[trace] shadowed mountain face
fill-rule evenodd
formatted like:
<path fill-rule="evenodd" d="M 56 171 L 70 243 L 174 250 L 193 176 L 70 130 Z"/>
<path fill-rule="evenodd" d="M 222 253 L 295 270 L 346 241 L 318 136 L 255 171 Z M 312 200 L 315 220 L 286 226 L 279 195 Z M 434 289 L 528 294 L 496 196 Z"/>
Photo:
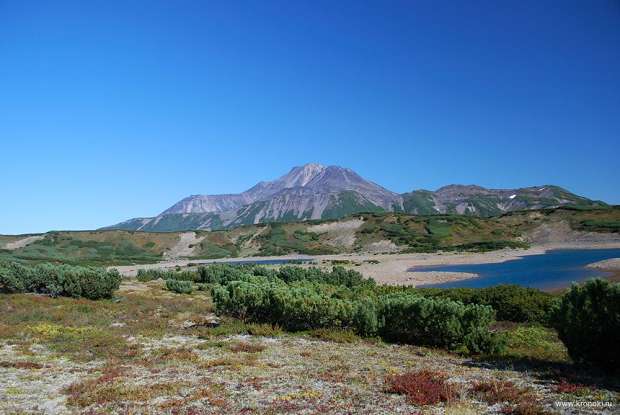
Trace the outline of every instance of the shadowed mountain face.
<path fill-rule="evenodd" d="M 202 229 L 223 229 L 248 224 L 278 221 L 286 222 L 313 219 L 334 219 L 361 212 L 401 211 L 417 214 L 437 214 L 450 213 L 483 216 L 491 216 L 510 211 L 571 205 L 582 206 L 605 205 L 573 194 L 557 186 L 545 186 L 516 189 L 493 190 L 475 186 L 452 185 L 443 187 L 434 192 L 426 190 L 418 190 L 400 195 L 363 178 L 351 169 L 310 163 L 302 166 L 295 167 L 287 174 L 273 181 L 262 182 L 239 194 L 209 195 L 193 195 L 183 199 L 153 218 L 142 218 L 132 219 L 110 227 L 116 229 L 154 231 L 168 231 Z"/>

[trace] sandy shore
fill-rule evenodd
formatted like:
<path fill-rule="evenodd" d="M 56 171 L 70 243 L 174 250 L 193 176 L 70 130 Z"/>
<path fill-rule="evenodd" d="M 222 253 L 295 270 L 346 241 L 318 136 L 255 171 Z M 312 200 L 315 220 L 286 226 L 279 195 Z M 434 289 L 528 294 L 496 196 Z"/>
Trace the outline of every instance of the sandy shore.
<path fill-rule="evenodd" d="M 529 255 L 544 254 L 547 250 L 562 249 L 589 249 L 620 248 L 620 243 L 616 242 L 606 243 L 570 243 L 539 245 L 528 249 L 508 249 L 483 253 L 427 253 L 405 254 L 347 254 L 314 256 L 296 255 L 265 257 L 226 258 L 210 260 L 171 260 L 153 264 L 122 266 L 115 266 L 124 276 L 135 276 L 139 269 L 172 268 L 203 264 L 248 261 L 283 260 L 315 260 L 321 266 L 329 266 L 335 261 L 347 261 L 346 267 L 356 270 L 380 283 L 390 285 L 408 285 L 413 286 L 462 280 L 477 277 L 476 274 L 466 273 L 430 271 L 432 272 L 410 271 L 410 269 L 421 266 L 490 263 L 497 263 L 520 258 Z M 620 275 L 620 259 L 613 259 L 590 265 L 597 267 L 607 267 L 606 270 L 613 271 Z"/>
<path fill-rule="evenodd" d="M 588 265 L 589 268 L 594 268 L 603 270 L 608 271 L 620 271 L 620 258 L 610 258 L 612 259 L 608 259 L 596 262 Z"/>
<path fill-rule="evenodd" d="M 602 270 L 610 274 L 607 277 L 608 280 L 615 282 L 620 282 L 620 258 L 612 258 L 605 260 L 599 261 L 588 265 L 588 267 Z"/>

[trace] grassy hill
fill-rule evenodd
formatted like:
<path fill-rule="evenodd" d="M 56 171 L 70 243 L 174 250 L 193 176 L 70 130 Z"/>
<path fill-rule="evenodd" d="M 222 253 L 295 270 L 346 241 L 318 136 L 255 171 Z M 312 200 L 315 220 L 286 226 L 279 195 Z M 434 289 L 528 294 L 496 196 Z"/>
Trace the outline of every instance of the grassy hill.
<path fill-rule="evenodd" d="M 559 238 L 558 234 L 568 240 L 589 231 L 595 237 L 620 233 L 620 207 L 603 208 L 561 208 L 514 212 L 488 218 L 460 215 L 415 215 L 391 212 L 377 212 L 358 214 L 343 219 L 286 223 L 273 223 L 242 226 L 231 230 L 211 231 L 196 231 L 194 240 L 188 247 L 191 258 L 202 259 L 233 257 L 283 255 L 296 253 L 314 255 L 359 252 L 410 252 L 461 251 L 485 251 L 511 247 L 524 247 L 530 244 L 549 242 L 538 239 L 540 233 L 549 234 L 553 230 L 552 237 Z M 181 232 L 141 232 L 121 230 L 47 232 L 41 239 L 14 250 L 3 249 L 7 243 L 20 240 L 23 236 L 0 236 L 0 258 L 10 258 L 28 262 L 63 262 L 81 264 L 113 264 L 152 263 L 175 255 L 176 249 L 182 243 Z"/>

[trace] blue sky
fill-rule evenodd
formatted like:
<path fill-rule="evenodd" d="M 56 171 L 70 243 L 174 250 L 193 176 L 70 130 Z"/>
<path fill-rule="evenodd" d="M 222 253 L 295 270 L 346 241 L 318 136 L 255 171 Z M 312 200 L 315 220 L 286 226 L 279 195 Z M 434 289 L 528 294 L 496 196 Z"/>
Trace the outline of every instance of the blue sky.
<path fill-rule="evenodd" d="M 294 166 L 310 161 L 351 167 L 363 176 L 397 192 L 460 183 L 502 188 L 554 183 L 589 197 L 620 204 L 620 3 L 616 1 L 316 1 L 87 1 L 0 1 L 0 172 L 1 178 L 0 233 L 21 233 L 63 229 L 93 229 L 132 217 L 155 215 L 188 194 L 241 192 L 259 181 L 278 177 Z"/>

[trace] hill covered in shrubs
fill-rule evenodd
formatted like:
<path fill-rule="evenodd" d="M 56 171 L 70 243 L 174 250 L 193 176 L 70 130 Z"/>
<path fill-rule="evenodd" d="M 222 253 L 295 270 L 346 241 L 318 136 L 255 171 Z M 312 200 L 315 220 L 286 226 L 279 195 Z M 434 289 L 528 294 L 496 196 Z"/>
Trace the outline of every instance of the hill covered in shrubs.
<path fill-rule="evenodd" d="M 180 232 L 142 232 L 122 230 L 109 230 L 74 232 L 51 232 L 17 249 L 7 249 L 15 242 L 27 238 L 0 236 L 0 259 L 33 262 L 59 262 L 77 265 L 116 265 L 157 262 L 164 259 L 175 257 L 175 252 L 180 252 L 192 259 L 303 254 L 311 255 L 353 253 L 403 252 L 472 251 L 478 252 L 509 248 L 519 248 L 537 244 L 577 240 L 581 232 L 589 232 L 588 241 L 619 239 L 620 207 L 600 207 L 596 208 L 563 208 L 513 212 L 488 218 L 452 214 L 416 215 L 394 212 L 361 213 L 351 217 L 335 220 L 253 224 L 232 229 L 216 231 L 196 230 L 195 238 L 183 239 Z"/>

